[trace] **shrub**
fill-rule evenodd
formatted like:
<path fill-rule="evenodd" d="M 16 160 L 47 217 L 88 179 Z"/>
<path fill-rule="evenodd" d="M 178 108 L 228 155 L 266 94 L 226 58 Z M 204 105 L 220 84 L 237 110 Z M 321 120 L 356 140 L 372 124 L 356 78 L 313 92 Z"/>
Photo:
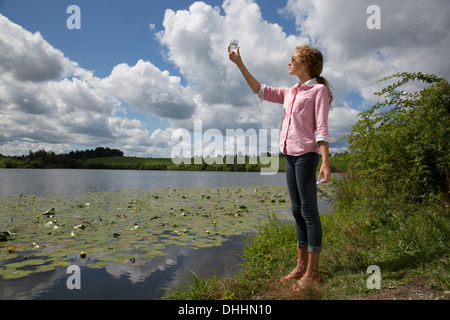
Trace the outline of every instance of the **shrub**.
<path fill-rule="evenodd" d="M 449 161 L 449 139 L 450 87 L 445 79 L 420 73 L 398 73 L 382 79 L 380 81 L 398 78 L 401 80 L 374 94 L 385 97 L 385 99 L 368 110 L 359 114 L 361 119 L 357 122 L 348 138 L 350 153 L 350 159 L 348 173 L 350 179 L 359 181 L 359 192 L 361 196 L 370 198 L 389 197 L 396 195 L 396 201 L 405 202 L 414 202 L 433 201 L 437 199 L 448 198 L 449 175 L 448 171 Z M 400 87 L 411 81 L 420 81 L 430 85 L 419 92 L 412 92 L 398 91 Z"/>

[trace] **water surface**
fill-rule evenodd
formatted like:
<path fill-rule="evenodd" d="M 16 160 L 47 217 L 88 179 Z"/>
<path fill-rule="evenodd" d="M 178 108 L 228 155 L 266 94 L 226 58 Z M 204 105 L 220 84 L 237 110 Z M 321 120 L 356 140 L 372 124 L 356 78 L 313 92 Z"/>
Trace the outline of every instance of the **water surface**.
<path fill-rule="evenodd" d="M 32 195 L 65 194 L 73 194 L 89 192 L 125 190 L 134 189 L 173 188 L 180 188 L 196 186 L 205 187 L 248 186 L 254 185 L 285 186 L 285 173 L 279 173 L 269 176 L 264 176 L 256 172 L 222 172 L 180 171 L 122 170 L 54 169 L 0 169 L 0 196 L 22 193 Z"/>
<path fill-rule="evenodd" d="M 109 263 L 105 268 L 95 269 L 86 267 L 77 256 L 73 260 L 81 269 L 81 290 L 68 290 L 66 283 L 69 276 L 66 272 L 66 267 L 58 267 L 50 271 L 34 273 L 22 278 L 5 280 L 0 278 L 0 299 L 159 299 L 168 292 L 167 288 L 181 285 L 186 280 L 192 278 L 191 270 L 200 276 L 213 272 L 218 276 L 228 275 L 238 271 L 243 260 L 242 251 L 247 235 L 229 236 L 222 245 L 194 250 L 187 246 L 174 245 L 166 247 L 164 255 L 146 259 L 140 259 L 135 263 Z M 124 190 L 201 187 L 212 188 L 235 186 L 285 186 L 285 176 L 283 172 L 272 176 L 263 176 L 258 173 L 246 172 L 150 171 L 120 170 L 75 170 L 53 169 L 0 169 L 0 197 L 25 195 L 32 196 L 83 194 L 90 192 L 112 192 Z M 329 200 L 319 202 L 321 209 L 328 207 Z M 6 250 L 7 244 L 1 243 L 0 250 Z M 289 217 L 288 207 L 283 215 Z"/>

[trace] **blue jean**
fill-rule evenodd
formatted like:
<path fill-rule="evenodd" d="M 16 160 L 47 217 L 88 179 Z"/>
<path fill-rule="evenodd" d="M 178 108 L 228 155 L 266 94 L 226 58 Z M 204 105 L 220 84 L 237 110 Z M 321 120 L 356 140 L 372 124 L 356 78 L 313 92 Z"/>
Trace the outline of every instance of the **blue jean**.
<path fill-rule="evenodd" d="M 286 155 L 286 174 L 287 184 L 291 200 L 292 213 L 296 223 L 297 241 L 298 247 L 303 248 L 308 247 L 308 252 L 317 253 L 321 252 L 322 234 L 322 228 L 317 203 L 316 171 L 319 160 L 319 154 L 312 152 L 299 156 L 292 156 Z"/>

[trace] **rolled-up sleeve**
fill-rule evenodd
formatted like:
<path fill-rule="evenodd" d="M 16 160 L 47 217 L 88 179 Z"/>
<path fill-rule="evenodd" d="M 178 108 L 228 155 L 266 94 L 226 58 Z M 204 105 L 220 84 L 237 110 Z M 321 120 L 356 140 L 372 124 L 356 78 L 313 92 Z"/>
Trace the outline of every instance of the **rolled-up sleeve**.
<path fill-rule="evenodd" d="M 284 99 L 285 93 L 287 89 L 271 87 L 264 84 L 262 84 L 259 90 L 258 95 L 258 96 L 261 100 L 282 104 L 284 103 Z"/>
<path fill-rule="evenodd" d="M 329 102 L 329 92 L 326 86 L 322 86 L 316 96 L 315 107 L 316 132 L 316 142 L 323 141 L 331 143 L 335 142 L 336 138 L 330 137 L 328 130 L 328 115 L 330 107 Z"/>
<path fill-rule="evenodd" d="M 264 91 L 266 87 L 266 85 L 265 84 L 261 84 L 260 88 L 258 92 L 258 97 L 262 102 L 264 99 Z"/>

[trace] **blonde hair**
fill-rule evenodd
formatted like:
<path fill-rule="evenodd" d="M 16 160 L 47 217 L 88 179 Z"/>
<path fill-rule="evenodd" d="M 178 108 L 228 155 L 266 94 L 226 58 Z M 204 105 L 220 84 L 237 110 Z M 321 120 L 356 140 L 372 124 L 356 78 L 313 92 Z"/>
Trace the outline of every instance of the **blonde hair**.
<path fill-rule="evenodd" d="M 328 80 L 320 75 L 323 69 L 323 57 L 322 53 L 318 50 L 309 46 L 305 45 L 303 46 L 299 46 L 295 49 L 300 58 L 301 62 L 305 64 L 307 68 L 309 75 L 313 78 L 317 78 L 318 83 L 322 84 L 326 86 L 329 92 L 330 98 L 330 110 L 331 108 L 331 103 L 333 100 L 333 96 L 330 83 L 327 81 Z"/>

